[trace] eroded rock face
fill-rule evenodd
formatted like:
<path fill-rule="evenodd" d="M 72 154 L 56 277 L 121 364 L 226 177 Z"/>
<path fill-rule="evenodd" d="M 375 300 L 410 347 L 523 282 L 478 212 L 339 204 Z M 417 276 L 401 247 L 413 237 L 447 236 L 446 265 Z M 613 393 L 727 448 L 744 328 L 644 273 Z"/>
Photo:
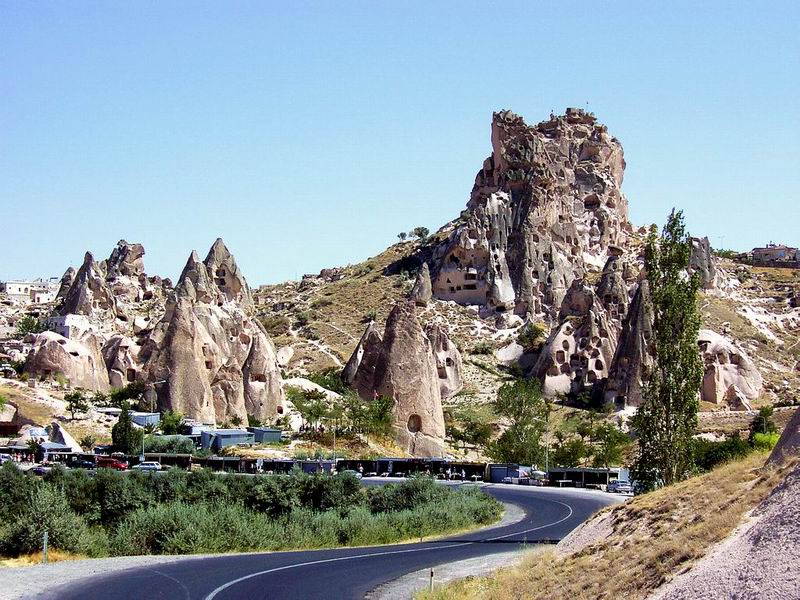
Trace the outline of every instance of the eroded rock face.
<path fill-rule="evenodd" d="M 102 349 L 102 355 L 107 369 L 110 386 L 114 388 L 121 388 L 128 384 L 140 379 L 141 365 L 140 355 L 141 347 L 134 339 L 120 334 L 111 337 L 104 345 Z"/>
<path fill-rule="evenodd" d="M 372 400 L 377 394 L 394 398 L 393 432 L 397 443 L 413 456 L 438 456 L 442 454 L 445 432 L 441 400 L 441 381 L 447 378 L 447 356 L 457 351 L 449 341 L 446 350 L 438 330 L 435 334 L 439 342 L 445 366 L 444 377 L 440 379 L 437 363 L 437 354 L 433 343 L 423 330 L 416 316 L 414 302 L 398 302 L 391 312 L 382 337 L 369 326 L 350 361 L 358 364 L 351 384 L 365 400 Z M 356 358 L 360 351 L 362 358 Z"/>
<path fill-rule="evenodd" d="M 71 286 L 75 278 L 77 272 L 74 267 L 69 266 L 61 278 L 58 291 L 55 298 L 56 302 L 60 302 L 65 297 Z"/>
<path fill-rule="evenodd" d="M 767 462 L 771 464 L 779 464 L 784 461 L 787 457 L 796 456 L 800 451 L 800 408 L 798 408 L 783 431 L 776 446 L 773 449 Z"/>
<path fill-rule="evenodd" d="M 701 330 L 697 339 L 705 366 L 705 372 L 701 389 L 701 400 L 716 404 L 726 403 L 726 399 L 734 386 L 747 400 L 751 402 L 757 399 L 762 391 L 763 381 L 760 373 L 744 351 L 736 346 L 729 340 L 711 330 Z"/>
<path fill-rule="evenodd" d="M 105 392 L 109 390 L 109 378 L 102 355 L 99 338 L 93 332 L 88 332 L 79 339 L 68 339 L 52 331 L 46 331 L 36 336 L 25 365 L 25 371 L 31 375 L 38 377 L 52 378 L 61 375 L 67 379 L 72 387 L 78 387 L 88 390 Z"/>
<path fill-rule="evenodd" d="M 648 350 L 649 342 L 653 334 L 653 308 L 648 281 L 642 280 L 637 289 L 623 323 L 622 330 L 615 352 L 605 391 L 606 402 L 613 402 L 617 408 L 641 405 L 642 398 L 643 374 L 652 364 L 653 360 Z"/>
<path fill-rule="evenodd" d="M 610 311 L 598 298 L 595 292 L 580 279 L 572 282 L 559 310 L 560 324 L 551 332 L 532 371 L 543 382 L 543 391 L 546 395 L 590 393 L 597 386 L 601 385 L 607 377 L 616 346 L 620 326 L 618 320 L 612 319 Z"/>
<path fill-rule="evenodd" d="M 196 253 L 192 252 L 173 293 L 167 303 L 165 314 L 143 346 L 141 354 L 144 363 L 143 378 L 151 384 L 161 408 L 178 411 L 194 419 L 209 423 L 226 421 L 235 416 L 246 422 L 249 413 L 266 422 L 275 418 L 284 399 L 275 349 L 268 335 L 259 322 L 248 315 L 246 309 L 252 305 L 249 289 L 234 259 L 222 241 L 217 239 L 205 261 L 200 262 Z"/>
<path fill-rule="evenodd" d="M 376 328 L 372 320 L 367 326 L 350 358 L 342 371 L 342 380 L 348 385 L 358 390 L 361 395 L 361 386 L 365 388 L 367 395 L 372 385 L 375 363 L 382 348 L 382 337 Z"/>
<path fill-rule="evenodd" d="M 426 334 L 431 343 L 436 360 L 437 373 L 439 378 L 441 399 L 447 399 L 458 393 L 463 387 L 461 374 L 462 370 L 462 359 L 456 345 L 451 341 L 446 332 L 440 325 L 435 324 L 426 328 Z"/>
<path fill-rule="evenodd" d="M 413 301 L 419 306 L 426 306 L 432 300 L 432 287 L 429 268 L 427 263 L 424 262 L 418 273 L 413 287 L 408 298 Z"/>
<path fill-rule="evenodd" d="M 555 316 L 572 281 L 584 275 L 589 264 L 598 269 L 607 259 L 609 246 L 622 246 L 630 228 L 627 215 L 627 202 L 620 191 L 625 163 L 621 146 L 592 115 L 578 109 L 568 109 L 566 115 L 552 118 L 535 126 L 529 126 L 518 116 L 508 111 L 494 113 L 492 128 L 492 153 L 478 173 L 467 208 L 447 240 L 435 249 L 432 267 L 433 294 L 440 299 L 492 307 L 498 310 L 513 310 L 519 315 L 543 314 L 551 318 Z"/>
<path fill-rule="evenodd" d="M 711 289 L 716 287 L 717 272 L 713 254 L 708 237 L 702 238 L 691 238 L 692 249 L 690 261 L 690 272 L 699 274 L 703 289 Z"/>
<path fill-rule="evenodd" d="M 103 263 L 96 262 L 92 254 L 87 251 L 82 265 L 77 272 L 68 290 L 64 296 L 64 301 L 59 311 L 61 315 L 76 314 L 91 316 L 97 311 L 106 311 L 112 314 L 116 313 L 116 304 L 114 296 L 106 281 L 106 275 Z"/>
<path fill-rule="evenodd" d="M 139 276 L 145 273 L 143 257 L 145 253 L 144 247 L 140 244 L 130 244 L 124 240 L 120 240 L 115 247 L 106 263 L 107 278 L 114 278 L 122 276 L 138 279 Z"/>

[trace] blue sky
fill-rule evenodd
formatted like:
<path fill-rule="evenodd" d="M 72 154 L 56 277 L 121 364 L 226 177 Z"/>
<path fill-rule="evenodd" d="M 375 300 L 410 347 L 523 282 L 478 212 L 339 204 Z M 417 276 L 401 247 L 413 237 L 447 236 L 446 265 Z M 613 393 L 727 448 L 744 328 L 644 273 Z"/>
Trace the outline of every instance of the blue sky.
<path fill-rule="evenodd" d="M 420 2 L 36 2 L 0 0 L 0 223 L 3 245 L 0 278 L 60 275 L 68 264 L 78 264 L 87 248 L 103 259 L 120 237 L 145 244 L 147 273 L 176 277 L 193 247 L 204 254 L 218 235 L 225 239 L 252 286 L 365 259 L 394 242 L 398 232 L 421 224 L 434 230 L 463 210 L 477 170 L 488 153 L 491 112 L 508 107 L 534 123 L 570 106 L 589 107 L 624 145 L 627 167 L 624 186 L 634 224 L 662 223 L 671 206 L 684 208 L 691 233 L 710 236 L 713 245 L 745 249 L 771 240 L 800 244 L 800 160 L 796 138 L 800 129 L 800 2 L 684 2 L 653 8 L 652 3 Z"/>

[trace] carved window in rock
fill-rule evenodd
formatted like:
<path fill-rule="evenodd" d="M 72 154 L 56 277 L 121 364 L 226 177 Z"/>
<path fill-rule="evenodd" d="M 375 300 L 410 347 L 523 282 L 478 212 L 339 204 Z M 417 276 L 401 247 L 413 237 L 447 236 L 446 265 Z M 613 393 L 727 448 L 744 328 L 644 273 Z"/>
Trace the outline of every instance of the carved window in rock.
<path fill-rule="evenodd" d="M 416 414 L 413 414 L 409 416 L 407 424 L 407 428 L 410 433 L 416 433 L 422 430 L 422 419 L 420 415 Z"/>
<path fill-rule="evenodd" d="M 132 382 L 135 381 L 136 371 L 132 368 L 128 368 L 126 371 L 126 378 L 128 382 Z"/>

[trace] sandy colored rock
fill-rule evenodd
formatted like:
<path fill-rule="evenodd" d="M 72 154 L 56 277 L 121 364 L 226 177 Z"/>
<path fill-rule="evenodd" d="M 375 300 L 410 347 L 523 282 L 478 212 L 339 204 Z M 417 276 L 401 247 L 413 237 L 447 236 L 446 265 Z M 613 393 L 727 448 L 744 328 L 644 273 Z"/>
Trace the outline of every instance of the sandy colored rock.
<path fill-rule="evenodd" d="M 60 374 L 68 380 L 71 386 L 88 390 L 105 392 L 109 390 L 109 378 L 102 355 L 99 338 L 93 333 L 87 333 L 79 339 L 68 339 L 52 331 L 47 331 L 36 335 L 32 348 L 25 365 L 25 372 L 34 377 L 54 378 Z"/>
<path fill-rule="evenodd" d="M 397 302 L 388 317 L 383 336 L 378 335 L 374 329 L 368 328 L 349 363 L 358 364 L 352 385 L 365 400 L 370 400 L 379 395 L 394 398 L 393 425 L 394 437 L 398 444 L 411 455 L 427 457 L 440 456 L 443 450 L 445 431 L 441 400 L 441 386 L 434 344 L 423 330 L 416 316 L 414 302 Z M 450 350 L 441 350 L 445 356 Z"/>
<path fill-rule="evenodd" d="M 800 408 L 798 408 L 784 429 L 776 445 L 773 449 L 768 460 L 769 464 L 777 464 L 783 462 L 787 457 L 799 455 L 800 451 Z"/>
<path fill-rule="evenodd" d="M 763 382 L 761 374 L 745 352 L 731 341 L 710 330 L 701 330 L 697 339 L 705 366 L 705 371 L 701 391 L 701 397 L 703 401 L 719 404 L 723 403 L 730 387 L 736 386 L 748 401 L 752 402 L 758 398 L 762 390 Z"/>
<path fill-rule="evenodd" d="M 623 246 L 629 229 L 627 203 L 620 189 L 625 165 L 621 144 L 591 114 L 579 109 L 567 109 L 566 114 L 532 126 L 510 111 L 494 113 L 491 131 L 492 153 L 478 173 L 467 208 L 446 241 L 435 247 L 431 267 L 434 296 L 466 304 L 477 304 L 500 310 L 514 310 L 518 315 L 537 314 L 554 317 L 572 281 L 584 275 L 589 264 L 603 263 L 611 246 Z"/>
<path fill-rule="evenodd" d="M 432 300 L 432 287 L 429 268 L 427 263 L 424 263 L 418 272 L 413 288 L 410 293 L 409 298 L 419 306 L 426 306 Z"/>
<path fill-rule="evenodd" d="M 461 356 L 455 344 L 451 341 L 446 332 L 440 325 L 434 324 L 426 328 L 426 334 L 431 343 L 436 360 L 436 364 L 440 387 L 441 399 L 447 399 L 457 394 L 463 387 L 462 377 L 461 373 L 463 368 Z"/>

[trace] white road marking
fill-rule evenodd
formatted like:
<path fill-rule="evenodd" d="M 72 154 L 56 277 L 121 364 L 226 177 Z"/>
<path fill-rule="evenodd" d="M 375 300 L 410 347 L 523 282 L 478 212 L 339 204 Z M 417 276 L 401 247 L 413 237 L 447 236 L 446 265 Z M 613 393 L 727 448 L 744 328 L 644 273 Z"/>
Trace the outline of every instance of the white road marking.
<path fill-rule="evenodd" d="M 221 592 L 243 581 L 253 578 L 285 570 L 315 565 L 363 558 L 419 552 L 452 548 L 479 543 L 483 541 L 468 541 L 443 546 L 379 552 L 317 560 L 283 566 L 249 574 L 230 581 L 218 587 L 205 597 L 204 600 L 213 600 Z M 572 516 L 573 511 L 570 506 L 560 501 L 545 499 L 545 501 L 560 504 L 568 509 L 569 513 L 564 517 L 556 521 L 535 527 L 529 529 L 487 539 L 486 541 L 493 541 L 527 533 L 559 524 Z"/>

